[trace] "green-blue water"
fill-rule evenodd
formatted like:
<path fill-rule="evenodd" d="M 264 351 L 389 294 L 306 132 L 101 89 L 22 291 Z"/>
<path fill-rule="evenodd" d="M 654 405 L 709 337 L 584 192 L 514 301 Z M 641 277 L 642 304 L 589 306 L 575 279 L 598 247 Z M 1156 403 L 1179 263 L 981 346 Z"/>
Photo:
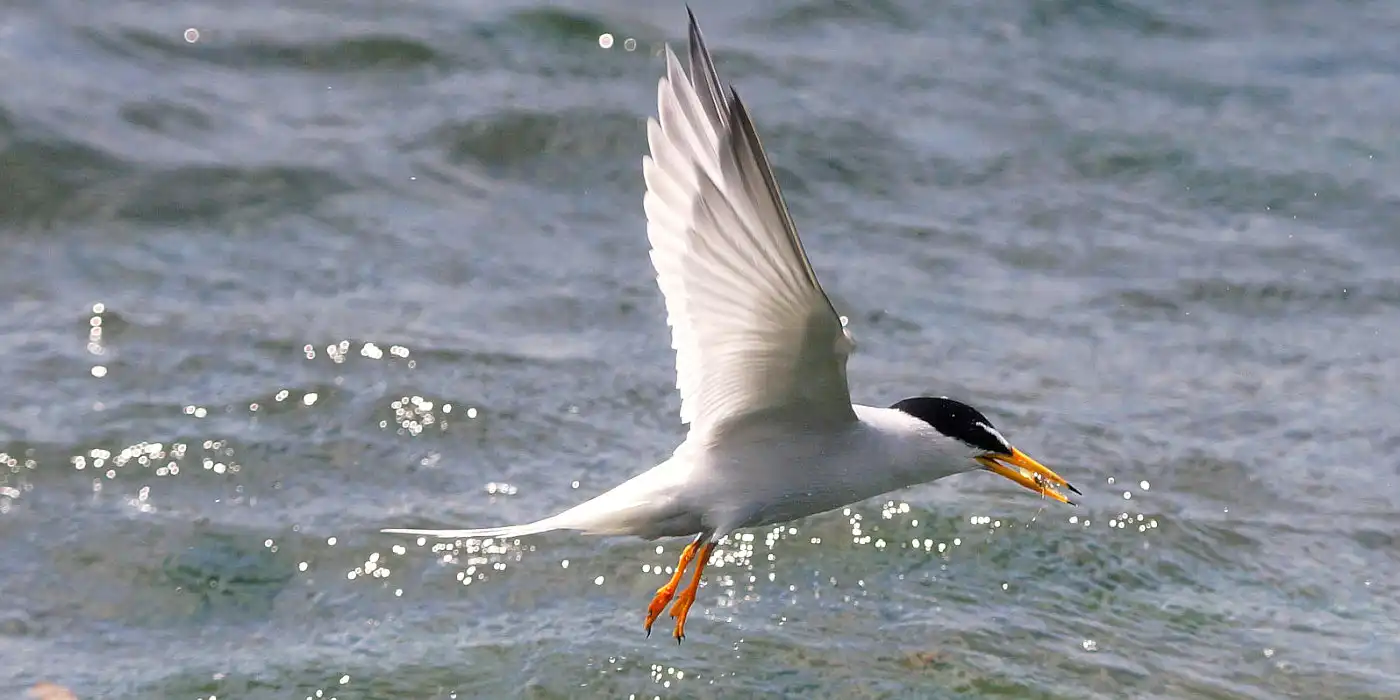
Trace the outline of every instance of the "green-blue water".
<path fill-rule="evenodd" d="M 642 612 L 681 543 L 548 535 L 496 550 L 437 550 L 376 531 L 406 524 L 494 525 L 546 516 L 660 461 L 681 438 L 668 333 L 647 257 L 640 167 L 664 41 L 684 41 L 680 3 L 261 0 L 251 2 L 19 0 L 0 13 L 0 696 L 51 680 L 86 698 L 930 698 L 1385 698 L 1400 695 L 1400 400 L 1400 6 L 1393 2 L 1063 0 L 696 3 L 721 72 L 748 101 L 816 267 L 861 344 L 849 368 L 856 401 L 880 405 L 922 393 L 955 395 L 984 408 L 1011 439 L 1087 491 L 1079 510 L 1048 504 L 989 474 L 966 474 L 726 544 L 679 645 L 641 632 Z"/>

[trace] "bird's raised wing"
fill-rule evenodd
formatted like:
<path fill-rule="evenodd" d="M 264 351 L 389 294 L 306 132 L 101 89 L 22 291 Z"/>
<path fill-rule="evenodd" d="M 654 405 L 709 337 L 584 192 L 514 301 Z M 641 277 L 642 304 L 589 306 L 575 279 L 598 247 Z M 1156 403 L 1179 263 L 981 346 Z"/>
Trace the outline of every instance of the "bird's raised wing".
<path fill-rule="evenodd" d="M 846 375 L 846 359 L 855 345 L 810 266 L 748 113 L 736 92 L 723 92 L 693 14 L 690 23 L 690 71 L 688 76 L 670 47 L 666 48 L 667 75 L 658 83 L 659 119 L 648 120 L 650 155 L 643 160 L 647 191 L 644 200 L 652 258 L 664 298 L 677 359 L 677 385 L 682 398 L 681 417 L 694 430 L 714 431 L 737 419 L 761 413 L 822 422 L 854 421 Z"/>

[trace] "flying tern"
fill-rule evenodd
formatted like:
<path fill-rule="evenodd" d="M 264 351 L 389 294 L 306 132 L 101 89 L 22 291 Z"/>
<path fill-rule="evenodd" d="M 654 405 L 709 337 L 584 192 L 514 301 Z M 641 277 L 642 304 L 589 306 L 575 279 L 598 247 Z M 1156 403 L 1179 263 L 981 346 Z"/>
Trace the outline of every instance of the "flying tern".
<path fill-rule="evenodd" d="M 737 91 L 721 84 L 693 13 L 689 20 L 689 72 L 668 45 L 665 49 L 666 74 L 658 83 L 658 116 L 647 121 L 650 156 L 643 156 L 647 233 L 675 349 L 681 420 L 690 426 L 686 438 L 669 459 L 594 498 L 555 515 L 528 524 L 461 530 L 389 529 L 383 532 L 442 538 L 512 538 L 558 530 L 647 538 L 690 537 L 669 580 L 658 589 L 645 614 L 646 633 L 669 604 L 678 642 L 717 541 L 736 530 L 771 525 L 825 512 L 891 491 L 972 470 L 987 470 L 1051 499 L 1074 505 L 1059 489 L 1080 493 L 1064 479 L 1018 449 L 977 409 L 948 397 L 911 397 L 884 408 L 851 403 L 845 365 L 856 344 L 819 282 L 804 250 L 750 116 Z M 693 562 L 695 571 L 685 588 L 676 593 Z"/>

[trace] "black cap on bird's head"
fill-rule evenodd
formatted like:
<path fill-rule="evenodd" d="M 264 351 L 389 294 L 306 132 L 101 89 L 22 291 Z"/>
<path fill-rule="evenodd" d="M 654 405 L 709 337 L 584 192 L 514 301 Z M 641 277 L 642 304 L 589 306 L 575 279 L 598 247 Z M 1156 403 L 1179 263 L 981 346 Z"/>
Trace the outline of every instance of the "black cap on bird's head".
<path fill-rule="evenodd" d="M 1073 505 L 1072 501 L 1056 490 L 1054 486 L 1062 486 L 1077 494 L 1078 490 L 1057 474 L 1015 448 L 992 424 L 981 412 L 969 405 L 946 397 L 916 397 L 899 401 L 891 407 L 926 423 L 943 435 L 958 441 L 981 453 L 973 457 L 982 468 L 1007 478 L 1024 487 L 1050 497 Z"/>
<path fill-rule="evenodd" d="M 900 401 L 891 407 L 925 422 L 943 435 L 956 439 L 976 449 L 991 453 L 1009 455 L 1013 448 L 984 415 L 970 405 L 944 397 L 915 397 Z"/>

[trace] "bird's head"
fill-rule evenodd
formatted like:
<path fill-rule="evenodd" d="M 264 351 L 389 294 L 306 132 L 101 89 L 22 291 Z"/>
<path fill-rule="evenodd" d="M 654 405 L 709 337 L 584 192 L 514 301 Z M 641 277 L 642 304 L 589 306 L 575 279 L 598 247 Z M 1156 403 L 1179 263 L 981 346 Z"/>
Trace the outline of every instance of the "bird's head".
<path fill-rule="evenodd" d="M 940 434 L 964 445 L 970 450 L 970 468 L 984 469 L 1004 477 L 1026 488 L 1056 500 L 1074 505 L 1071 500 L 1056 488 L 1063 487 L 1076 494 L 1081 493 L 1057 474 L 1014 447 L 992 424 L 983 414 L 969 405 L 944 397 L 918 397 L 902 400 L 891 407 L 924 422 Z"/>

